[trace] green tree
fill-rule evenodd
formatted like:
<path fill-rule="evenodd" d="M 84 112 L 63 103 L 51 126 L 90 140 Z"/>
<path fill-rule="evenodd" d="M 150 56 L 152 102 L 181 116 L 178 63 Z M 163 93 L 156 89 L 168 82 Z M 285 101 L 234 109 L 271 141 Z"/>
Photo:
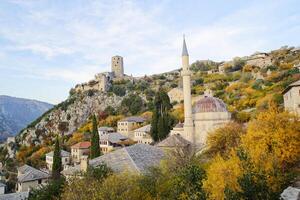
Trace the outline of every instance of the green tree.
<path fill-rule="evenodd" d="M 166 92 L 164 91 L 158 91 L 155 97 L 153 115 L 151 123 L 151 135 L 154 141 L 159 141 L 165 138 L 166 138 L 170 131 L 171 127 L 173 121 L 169 113 L 172 106 L 170 102 L 170 100 Z"/>
<path fill-rule="evenodd" d="M 52 177 L 55 181 L 56 180 L 60 178 L 60 173 L 62 170 L 62 165 L 61 156 L 60 152 L 61 152 L 58 136 L 57 137 L 55 142 L 55 146 L 53 158 L 52 173 Z"/>
<path fill-rule="evenodd" d="M 51 181 L 47 184 L 40 187 L 36 189 L 34 189 L 30 191 L 29 200 L 58 200 L 62 198 L 58 198 L 63 191 L 63 189 L 65 182 L 65 181 L 63 178 L 59 178 L 61 179 Z"/>
<path fill-rule="evenodd" d="M 91 142 L 90 151 L 90 158 L 92 159 L 100 156 L 101 154 L 99 144 L 99 137 L 97 125 L 97 120 L 95 115 L 93 115 L 93 117 L 92 121 L 93 121 Z"/>

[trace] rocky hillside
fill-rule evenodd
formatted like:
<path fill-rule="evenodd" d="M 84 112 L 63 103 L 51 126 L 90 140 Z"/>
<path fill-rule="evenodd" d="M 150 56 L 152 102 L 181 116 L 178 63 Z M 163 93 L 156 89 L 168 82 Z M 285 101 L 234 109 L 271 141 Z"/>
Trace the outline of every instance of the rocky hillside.
<path fill-rule="evenodd" d="M 292 47 L 285 47 L 266 53 L 256 53 L 252 55 L 244 57 L 237 57 L 230 61 L 223 62 L 203 61 L 196 61 L 191 65 L 192 73 L 192 95 L 197 96 L 202 95 L 206 89 L 212 90 L 215 96 L 224 100 L 233 116 L 237 121 L 246 122 L 255 115 L 256 111 L 265 108 L 270 100 L 274 101 L 278 104 L 282 106 L 283 100 L 281 92 L 286 86 L 300 78 L 300 49 Z M 73 90 L 70 91 L 70 97 L 65 101 L 51 109 L 38 119 L 32 123 L 18 135 L 17 139 L 22 145 L 36 144 L 40 144 L 47 138 L 51 139 L 53 135 L 57 133 L 67 135 L 71 134 L 84 125 L 92 114 L 98 114 L 110 107 L 108 115 L 129 115 L 133 113 L 128 112 L 131 108 L 130 102 L 137 105 L 144 105 L 145 109 L 132 108 L 138 111 L 133 114 L 140 114 L 153 108 L 153 100 L 155 92 L 160 88 L 164 89 L 168 91 L 181 85 L 180 70 L 174 70 L 174 71 L 161 74 L 136 78 L 125 80 L 117 80 L 113 81 L 110 90 L 104 93 L 92 90 L 78 93 Z M 142 102 L 138 99 L 133 100 L 134 96 L 141 96 Z M 122 101 L 129 96 L 133 101 Z"/>
<path fill-rule="evenodd" d="M 115 95 L 108 95 L 108 94 L 95 91 L 89 91 L 89 92 L 71 95 L 67 100 L 55 106 L 29 125 L 25 129 L 21 131 L 17 138 L 18 141 L 22 144 L 28 145 L 31 144 L 39 144 L 46 139 L 51 137 L 55 134 L 61 134 L 68 135 L 72 133 L 85 122 L 87 121 L 91 114 L 96 114 L 105 109 L 108 105 L 115 106 L 119 105 L 122 99 L 122 98 Z"/>
<path fill-rule="evenodd" d="M 4 140 L 7 137 L 11 135 L 15 135 L 28 124 L 34 120 L 38 117 L 43 113 L 52 108 L 52 105 L 50 104 L 34 100 L 25 99 L 21 98 L 17 98 L 8 96 L 0 95 L 0 140 Z"/>

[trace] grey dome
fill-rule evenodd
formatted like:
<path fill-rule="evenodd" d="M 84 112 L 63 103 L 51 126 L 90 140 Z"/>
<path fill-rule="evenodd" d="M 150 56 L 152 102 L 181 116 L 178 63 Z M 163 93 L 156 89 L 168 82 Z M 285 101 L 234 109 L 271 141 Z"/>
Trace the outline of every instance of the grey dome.
<path fill-rule="evenodd" d="M 213 97 L 204 97 L 195 103 L 193 107 L 193 113 L 214 112 L 227 112 L 226 105 L 221 99 Z"/>

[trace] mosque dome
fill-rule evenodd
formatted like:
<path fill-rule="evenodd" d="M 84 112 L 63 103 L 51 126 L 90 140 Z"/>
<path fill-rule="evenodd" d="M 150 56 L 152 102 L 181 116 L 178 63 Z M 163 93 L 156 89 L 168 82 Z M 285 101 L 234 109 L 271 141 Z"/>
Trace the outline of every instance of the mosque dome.
<path fill-rule="evenodd" d="M 226 105 L 221 99 L 215 97 L 209 96 L 207 96 L 197 101 L 193 106 L 193 111 L 194 115 L 196 113 L 213 112 L 227 112 Z"/>

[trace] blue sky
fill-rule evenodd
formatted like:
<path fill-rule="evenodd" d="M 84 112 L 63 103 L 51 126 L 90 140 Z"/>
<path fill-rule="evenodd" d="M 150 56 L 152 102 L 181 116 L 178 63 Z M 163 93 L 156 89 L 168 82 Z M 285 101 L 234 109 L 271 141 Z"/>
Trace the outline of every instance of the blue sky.
<path fill-rule="evenodd" d="M 0 94 L 41 100 L 56 104 L 68 97 L 68 92 L 75 84 L 91 80 L 96 73 L 110 70 L 110 60 L 113 55 L 120 55 L 124 57 L 125 73 L 137 76 L 163 72 L 179 68 L 181 63 L 180 56 L 182 41 L 182 33 L 186 34 L 191 62 L 200 59 L 210 59 L 218 61 L 227 60 L 237 56 L 249 55 L 257 51 L 267 51 L 278 48 L 284 45 L 295 46 L 300 46 L 300 0 L 253 0 L 249 1 L 235 0 L 187 0 L 183 1 L 167 0 L 126 0 L 122 1 L 116 0 L 19 0 L 0 0 Z"/>

